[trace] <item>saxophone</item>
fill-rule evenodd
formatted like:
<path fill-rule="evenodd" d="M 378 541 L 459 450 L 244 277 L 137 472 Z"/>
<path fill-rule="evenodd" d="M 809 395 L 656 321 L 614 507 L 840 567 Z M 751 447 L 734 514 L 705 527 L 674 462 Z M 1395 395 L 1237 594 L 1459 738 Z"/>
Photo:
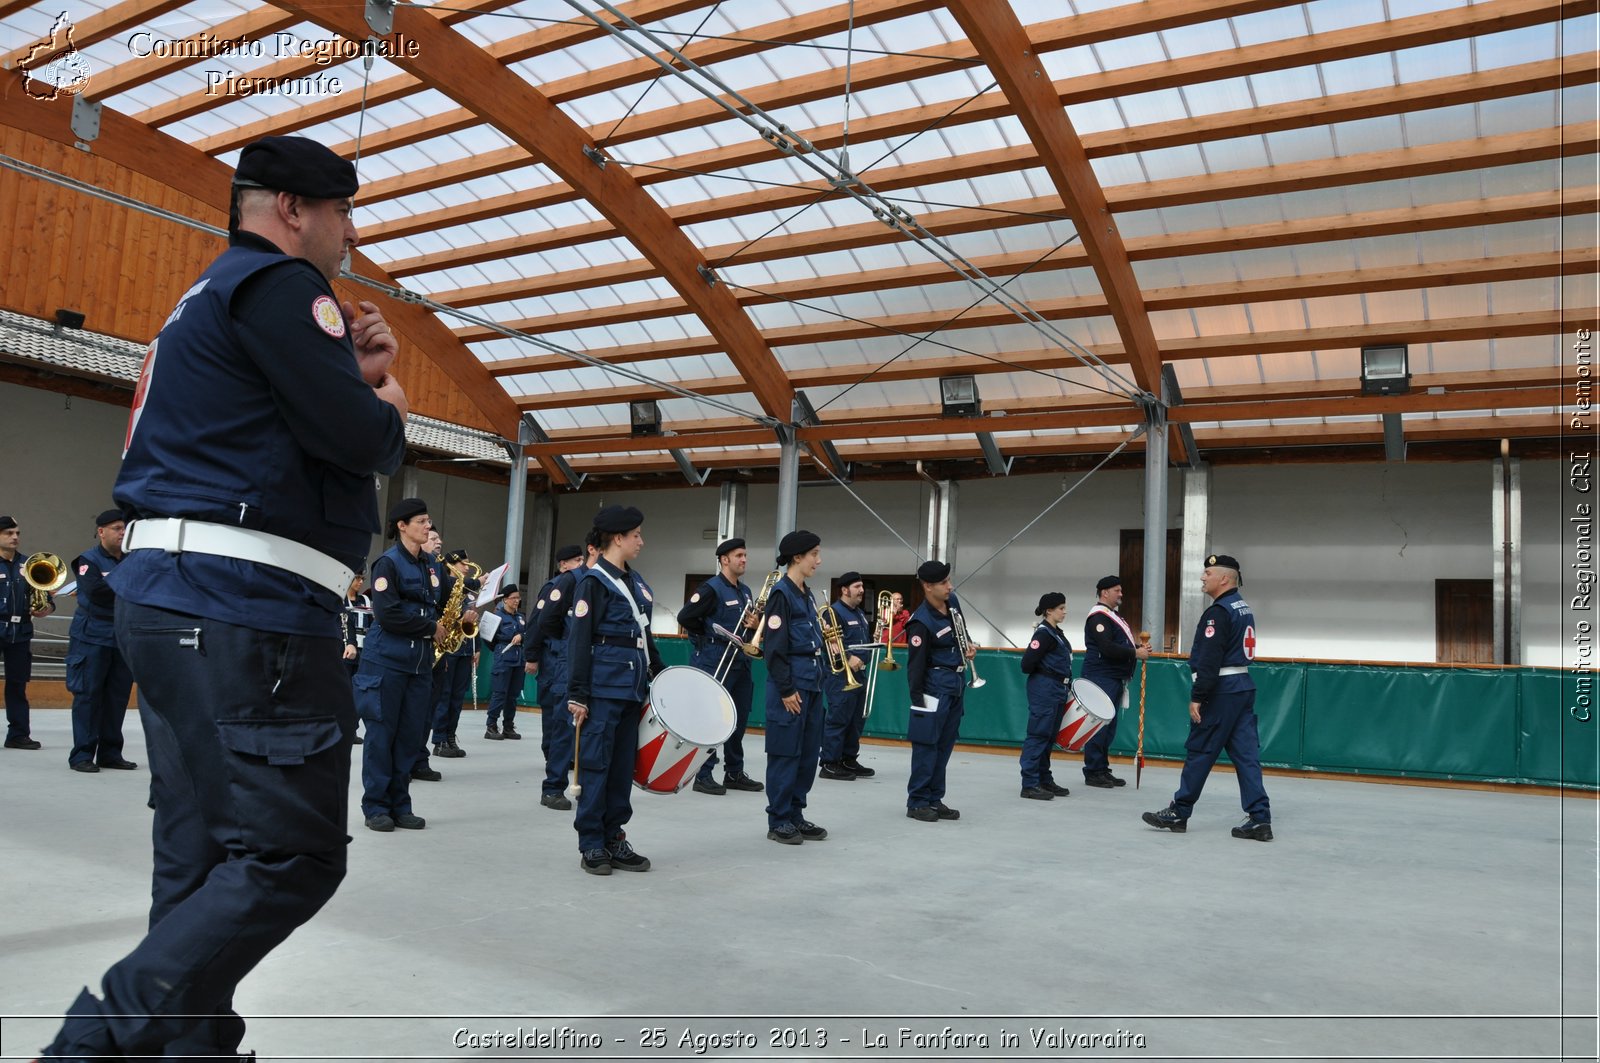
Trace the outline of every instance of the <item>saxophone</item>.
<path fill-rule="evenodd" d="M 444 627 L 444 637 L 436 642 L 434 660 L 435 665 L 445 655 L 457 651 L 465 641 L 475 637 L 477 633 L 476 622 L 462 622 L 466 584 L 469 579 L 479 579 L 483 573 L 482 567 L 467 559 L 468 572 L 456 577 L 439 622 Z"/>

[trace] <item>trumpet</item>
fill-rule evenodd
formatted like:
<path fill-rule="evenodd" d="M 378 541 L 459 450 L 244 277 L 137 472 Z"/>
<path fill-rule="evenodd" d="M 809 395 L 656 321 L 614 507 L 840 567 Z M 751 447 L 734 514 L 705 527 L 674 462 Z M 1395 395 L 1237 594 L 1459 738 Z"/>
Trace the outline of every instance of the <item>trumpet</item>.
<path fill-rule="evenodd" d="M 836 674 L 843 674 L 845 678 L 844 689 L 849 693 L 861 688 L 861 683 L 854 677 L 854 670 L 850 667 L 848 653 L 843 637 L 843 631 L 832 605 L 824 605 L 818 611 L 821 630 L 830 671 Z"/>
<path fill-rule="evenodd" d="M 892 645 L 893 625 L 893 593 L 887 590 L 879 592 L 876 601 L 878 619 L 873 640 L 883 644 L 887 650 L 883 660 L 878 663 L 877 668 L 883 671 L 891 671 L 898 670 L 900 666 L 894 658 Z"/>
<path fill-rule="evenodd" d="M 48 552 L 37 552 L 26 558 L 22 567 L 22 576 L 31 588 L 30 601 L 30 611 L 37 612 L 49 607 L 49 595 L 64 586 L 68 579 L 68 569 L 59 556 Z"/>
<path fill-rule="evenodd" d="M 987 681 L 979 676 L 975 657 L 968 657 L 972 644 L 964 618 L 960 610 L 952 606 L 950 610 L 954 632 L 960 654 L 962 658 L 964 671 L 970 670 L 970 678 L 969 685 L 974 689 L 981 688 Z"/>
<path fill-rule="evenodd" d="M 783 578 L 785 570 L 779 567 L 768 574 L 759 592 L 741 615 L 733 631 L 726 633 L 730 638 L 712 675 L 720 683 L 726 678 L 736 657 L 736 650 L 753 659 L 762 658 L 761 643 L 765 628 L 762 622 L 768 600 L 779 579 Z M 717 627 L 718 633 L 723 633 L 723 629 Z"/>

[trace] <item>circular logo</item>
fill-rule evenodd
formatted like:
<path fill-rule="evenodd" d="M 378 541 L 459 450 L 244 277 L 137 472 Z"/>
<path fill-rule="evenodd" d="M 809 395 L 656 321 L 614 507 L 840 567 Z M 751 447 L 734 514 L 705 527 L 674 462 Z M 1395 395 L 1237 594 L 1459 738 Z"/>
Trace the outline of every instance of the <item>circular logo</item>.
<path fill-rule="evenodd" d="M 432 572 L 430 576 L 432 586 L 436 588 L 440 585 L 440 580 L 437 572 Z"/>
<path fill-rule="evenodd" d="M 771 614 L 768 619 L 768 627 L 773 630 L 778 630 L 781 626 L 781 618 L 776 614 Z"/>
<path fill-rule="evenodd" d="M 542 610 L 545 604 L 545 599 L 539 599 L 536 603 L 536 610 Z"/>
<path fill-rule="evenodd" d="M 589 603 L 581 599 L 576 605 L 574 611 L 574 615 L 579 618 L 587 616 L 589 612 Z"/>
<path fill-rule="evenodd" d="M 692 594 L 690 600 L 691 603 L 697 603 L 700 599 L 700 595 L 697 591 L 696 593 Z"/>
<path fill-rule="evenodd" d="M 34 99 L 53 100 L 64 94 L 69 95 L 83 92 L 89 84 L 91 71 L 88 61 L 76 48 L 73 40 L 74 26 L 64 10 L 52 26 L 50 36 L 34 44 L 18 65 L 23 74 L 25 92 Z"/>
<path fill-rule="evenodd" d="M 1030 649 L 1037 649 L 1041 646 L 1039 640 L 1035 639 L 1030 642 Z"/>
<path fill-rule="evenodd" d="M 338 306 L 332 298 L 324 294 L 316 298 L 312 305 L 312 316 L 319 327 L 326 333 L 335 338 L 341 338 L 347 333 L 343 316 Z"/>
<path fill-rule="evenodd" d="M 561 598 L 561 591 L 557 588 L 553 588 L 550 593 L 550 601 L 559 601 Z"/>
<path fill-rule="evenodd" d="M 373 583 L 373 590 L 377 592 L 382 592 L 387 590 L 388 586 L 387 578 L 383 576 L 378 576 Z"/>
<path fill-rule="evenodd" d="M 910 642 L 912 646 L 921 646 L 922 642 L 922 639 L 920 635 L 912 635 Z"/>

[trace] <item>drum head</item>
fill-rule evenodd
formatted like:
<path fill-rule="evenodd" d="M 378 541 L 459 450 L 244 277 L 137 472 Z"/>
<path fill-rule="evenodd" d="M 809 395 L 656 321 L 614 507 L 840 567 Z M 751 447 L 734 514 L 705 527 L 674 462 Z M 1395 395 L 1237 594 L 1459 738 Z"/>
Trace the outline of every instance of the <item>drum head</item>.
<path fill-rule="evenodd" d="M 1086 711 L 1100 719 L 1108 722 L 1115 718 L 1116 709 L 1109 695 L 1092 681 L 1080 679 L 1074 683 L 1074 692 L 1077 700 Z"/>
<path fill-rule="evenodd" d="M 734 730 L 736 717 L 731 695 L 708 673 L 690 666 L 674 666 L 665 669 L 656 676 L 650 691 L 651 706 L 665 727 L 676 737 L 688 743 L 701 746 L 715 746 L 725 741 Z"/>

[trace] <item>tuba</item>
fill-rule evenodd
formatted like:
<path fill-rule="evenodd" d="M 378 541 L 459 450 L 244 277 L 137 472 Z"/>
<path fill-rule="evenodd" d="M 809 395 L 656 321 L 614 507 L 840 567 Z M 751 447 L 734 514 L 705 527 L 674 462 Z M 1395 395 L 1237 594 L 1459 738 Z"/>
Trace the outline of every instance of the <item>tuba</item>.
<path fill-rule="evenodd" d="M 878 619 L 873 641 L 884 644 L 886 652 L 885 658 L 877 665 L 878 669 L 884 671 L 898 670 L 900 666 L 894 659 L 892 645 L 894 614 L 892 592 L 886 590 L 879 593 L 876 600 L 876 608 Z"/>
<path fill-rule="evenodd" d="M 849 664 L 848 652 L 844 642 L 842 627 L 831 605 L 824 605 L 818 611 L 824 645 L 830 671 L 836 674 L 843 674 L 845 678 L 844 689 L 849 693 L 861 688 L 861 683 L 857 681 Z"/>
<path fill-rule="evenodd" d="M 469 579 L 479 579 L 483 573 L 482 568 L 468 559 L 469 572 L 456 577 L 439 622 L 444 627 L 444 637 L 436 643 L 434 659 L 435 665 L 445 655 L 457 651 L 464 642 L 476 637 L 477 623 L 462 620 L 466 584 Z"/>
<path fill-rule="evenodd" d="M 30 601 L 30 611 L 37 612 L 49 607 L 49 595 L 64 586 L 68 579 L 68 569 L 59 556 L 48 552 L 38 552 L 26 557 L 22 567 L 22 576 L 31 588 Z"/>

